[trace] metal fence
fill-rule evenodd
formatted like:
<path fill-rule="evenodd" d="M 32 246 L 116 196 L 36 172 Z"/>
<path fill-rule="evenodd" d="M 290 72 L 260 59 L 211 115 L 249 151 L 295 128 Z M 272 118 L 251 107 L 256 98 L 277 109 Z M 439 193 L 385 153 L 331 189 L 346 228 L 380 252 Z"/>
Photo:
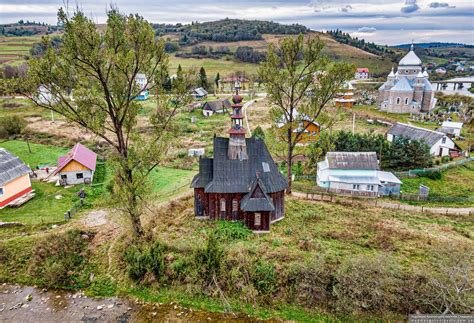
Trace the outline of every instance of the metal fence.
<path fill-rule="evenodd" d="M 400 178 L 407 177 L 416 177 L 428 172 L 438 171 L 442 171 L 463 165 L 469 162 L 474 160 L 474 157 L 469 157 L 464 159 L 452 161 L 448 163 L 437 166 L 431 167 L 432 168 L 414 169 L 408 171 L 394 172 L 393 172 L 396 176 Z"/>

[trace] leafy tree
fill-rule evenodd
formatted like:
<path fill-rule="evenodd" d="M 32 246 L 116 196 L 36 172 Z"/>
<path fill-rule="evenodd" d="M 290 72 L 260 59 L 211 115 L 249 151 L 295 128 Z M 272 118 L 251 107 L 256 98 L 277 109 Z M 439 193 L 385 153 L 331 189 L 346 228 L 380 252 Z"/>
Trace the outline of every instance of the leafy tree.
<path fill-rule="evenodd" d="M 266 61 L 259 67 L 259 77 L 264 83 L 272 109 L 272 114 L 275 119 L 283 121 L 285 125 L 279 129 L 280 137 L 284 138 L 285 145 L 287 146 L 285 160 L 286 158 L 288 182 L 289 186 L 286 193 L 291 193 L 293 156 L 295 147 L 303 131 L 293 131 L 302 125 L 303 118 L 308 119 L 308 124 L 316 121 L 321 113 L 336 94 L 344 82 L 354 74 L 354 67 L 346 63 L 338 63 L 330 62 L 323 54 L 324 43 L 317 37 L 313 37 L 305 41 L 302 34 L 296 38 L 284 38 L 277 46 L 270 44 Z"/>
<path fill-rule="evenodd" d="M 216 75 L 216 76 L 214 80 L 215 85 L 217 90 L 219 89 L 220 76 L 219 71 Z"/>
<path fill-rule="evenodd" d="M 93 20 L 86 17 L 82 11 L 76 11 L 70 16 L 61 8 L 58 13 L 59 23 L 65 27 L 61 47 L 56 49 L 51 47 L 46 40 L 47 50 L 43 57 L 33 58 L 29 61 L 28 78 L 19 80 L 23 86 L 23 93 L 39 106 L 56 112 L 106 141 L 112 148 L 111 162 L 114 168 L 113 194 L 112 199 L 128 218 L 136 236 L 141 236 L 143 232 L 140 218 L 145 198 L 150 189 L 147 183 L 147 177 L 160 162 L 171 140 L 173 127 L 172 119 L 180 105 L 190 99 L 187 94 L 190 87 L 185 77 L 175 82 L 172 95 L 159 95 L 157 107 L 148 120 L 150 126 L 146 132 L 139 131 L 137 118 L 140 106 L 135 99 L 140 94 L 140 89 L 135 80 L 137 74 L 142 73 L 147 76 L 149 89 L 161 94 L 161 78 L 166 74 L 168 61 L 162 41 L 156 41 L 151 25 L 138 15 L 122 15 L 116 8 L 107 12 L 107 22 L 105 31 L 98 30 Z M 38 89 L 41 84 L 53 95 L 49 103 L 38 100 Z M 70 99 L 71 89 L 75 100 Z"/>
<path fill-rule="evenodd" d="M 260 126 L 257 126 L 253 132 L 252 130 L 252 137 L 254 138 L 258 138 L 264 140 L 265 138 L 265 134 L 263 130 Z"/>
<path fill-rule="evenodd" d="M 13 116 L 7 116 L 3 118 L 0 118 L 0 137 L 6 137 L 16 135 L 18 135 L 22 133 L 26 127 L 26 122 L 22 117 L 15 115 Z"/>
<path fill-rule="evenodd" d="M 311 175 L 315 175 L 317 170 L 317 163 L 323 160 L 328 152 L 335 150 L 334 138 L 327 132 L 325 131 L 320 133 L 317 141 L 309 145 L 309 149 L 307 154 L 307 158 L 305 162 L 304 170 L 306 174 Z"/>
<path fill-rule="evenodd" d="M 199 73 L 199 85 L 203 88 L 207 90 L 208 90 L 209 87 L 207 77 L 206 72 L 204 68 L 205 67 L 201 67 Z"/>
<path fill-rule="evenodd" d="M 386 157 L 382 161 L 382 167 L 392 169 L 405 169 L 424 168 L 430 166 L 432 162 L 432 156 L 428 145 L 422 141 L 412 140 L 405 137 L 397 137 L 392 143 Z"/>

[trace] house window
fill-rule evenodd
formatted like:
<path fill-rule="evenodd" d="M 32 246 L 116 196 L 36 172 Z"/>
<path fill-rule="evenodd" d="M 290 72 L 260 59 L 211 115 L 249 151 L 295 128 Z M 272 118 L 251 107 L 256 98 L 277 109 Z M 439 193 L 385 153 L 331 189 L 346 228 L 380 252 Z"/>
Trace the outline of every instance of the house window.
<path fill-rule="evenodd" d="M 67 179 L 67 175 L 63 174 L 61 175 L 61 179 L 66 180 Z"/>
<path fill-rule="evenodd" d="M 409 105 L 408 104 L 409 99 L 407 97 L 405 100 L 405 105 Z"/>
<path fill-rule="evenodd" d="M 77 179 L 83 179 L 83 173 L 77 173 L 76 176 Z"/>
<path fill-rule="evenodd" d="M 368 191 L 374 191 L 374 185 L 368 185 L 367 188 L 368 186 Z"/>
<path fill-rule="evenodd" d="M 255 218 L 254 225 L 257 226 L 261 226 L 261 213 L 255 213 Z"/>
<path fill-rule="evenodd" d="M 4 193 L 4 192 L 3 188 L 0 188 L 0 195 L 1 197 Z"/>
<path fill-rule="evenodd" d="M 396 100 L 396 104 L 400 104 L 401 100 L 402 99 L 398 98 Z"/>
<path fill-rule="evenodd" d="M 443 137 L 442 140 L 442 144 L 445 144 L 446 142 L 446 137 Z"/>
<path fill-rule="evenodd" d="M 353 190 L 359 190 L 360 189 L 360 185 L 358 184 L 353 184 Z"/>
<path fill-rule="evenodd" d="M 237 199 L 233 199 L 232 202 L 232 212 L 238 212 L 238 203 Z"/>
<path fill-rule="evenodd" d="M 220 203 L 220 208 L 221 212 L 225 212 L 226 210 L 226 202 L 224 198 L 221 198 Z"/>

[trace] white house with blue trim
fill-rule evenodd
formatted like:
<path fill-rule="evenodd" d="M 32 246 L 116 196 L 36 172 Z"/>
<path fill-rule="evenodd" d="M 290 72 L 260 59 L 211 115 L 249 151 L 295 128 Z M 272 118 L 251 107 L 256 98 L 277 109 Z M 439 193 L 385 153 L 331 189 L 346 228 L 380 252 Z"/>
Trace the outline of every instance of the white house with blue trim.
<path fill-rule="evenodd" d="M 318 163 L 317 168 L 317 185 L 333 193 L 375 197 L 383 195 L 399 194 L 402 182 L 394 175 L 390 172 L 381 171 L 377 157 L 376 152 L 329 152 L 324 161 Z"/>
<path fill-rule="evenodd" d="M 141 73 L 137 73 L 135 77 L 135 81 L 140 90 L 140 91 L 139 95 L 134 99 L 141 101 L 147 100 L 149 96 L 149 93 L 147 88 L 148 82 L 146 75 Z"/>

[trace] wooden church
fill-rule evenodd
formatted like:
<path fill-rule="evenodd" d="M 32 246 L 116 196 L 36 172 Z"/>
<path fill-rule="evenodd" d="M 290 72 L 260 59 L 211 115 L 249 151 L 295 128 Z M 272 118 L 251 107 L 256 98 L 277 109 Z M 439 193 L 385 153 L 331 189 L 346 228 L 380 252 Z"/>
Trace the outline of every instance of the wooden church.
<path fill-rule="evenodd" d="M 253 232 L 269 232 L 271 223 L 278 221 L 284 217 L 284 198 L 287 182 L 276 166 L 263 140 L 255 138 L 245 138 L 245 128 L 243 127 L 242 104 L 243 98 L 236 93 L 233 98 L 231 119 L 232 123 L 229 133 L 229 138 L 215 137 L 213 142 L 214 152 L 214 158 L 200 158 L 199 172 L 194 178 L 191 185 L 194 189 L 194 202 L 195 216 L 199 218 L 207 218 L 213 220 L 243 221 Z"/>

